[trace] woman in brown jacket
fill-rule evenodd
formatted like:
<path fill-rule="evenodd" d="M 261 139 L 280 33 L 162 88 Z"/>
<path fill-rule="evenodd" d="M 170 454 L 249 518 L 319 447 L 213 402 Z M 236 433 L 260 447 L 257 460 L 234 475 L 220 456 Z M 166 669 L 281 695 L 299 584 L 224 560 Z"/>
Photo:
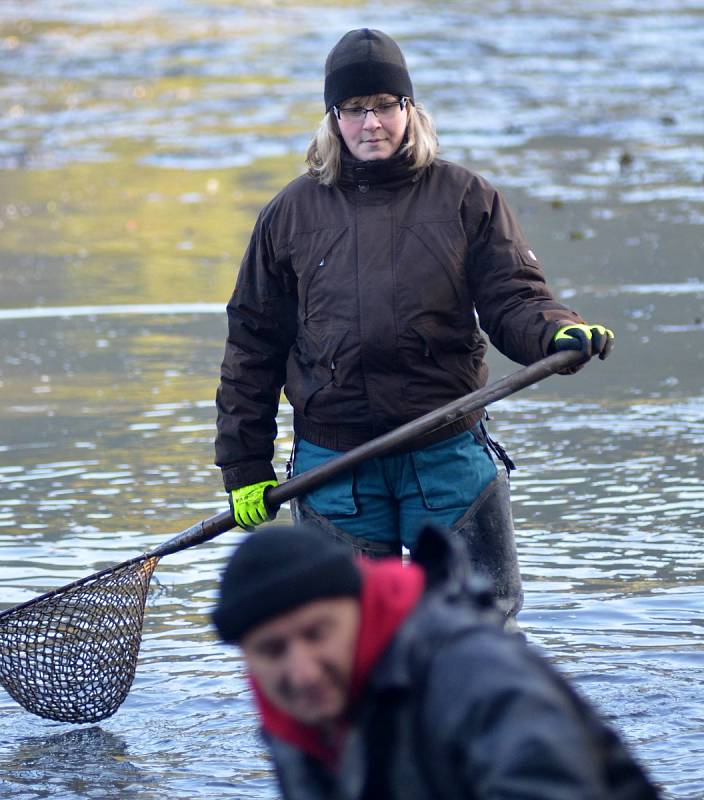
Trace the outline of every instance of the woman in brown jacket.
<path fill-rule="evenodd" d="M 543 271 L 510 209 L 494 187 L 464 167 L 440 159 L 432 120 L 417 102 L 403 55 L 394 40 L 378 30 L 348 31 L 330 52 L 325 65 L 325 116 L 308 151 L 309 172 L 291 182 L 260 213 L 228 307 L 229 331 L 217 397 L 218 429 L 216 455 L 238 524 L 255 525 L 269 518 L 263 491 L 277 480 L 271 465 L 281 387 L 293 407 L 295 439 L 294 472 L 304 471 L 484 385 L 488 376 L 484 358 L 487 345 L 478 324 L 502 353 L 519 363 L 530 364 L 562 346 L 606 358 L 614 335 L 602 326 L 586 325 L 578 315 L 555 300 L 546 285 Z M 416 441 L 410 450 L 373 460 L 298 501 L 295 514 L 374 556 L 401 553 L 401 546 L 411 547 L 424 520 L 447 525 L 468 543 L 472 562 L 494 580 L 506 614 L 516 614 L 522 601 L 505 469 L 496 470 L 491 449 L 509 466 L 511 461 L 487 436 L 479 411 Z"/>

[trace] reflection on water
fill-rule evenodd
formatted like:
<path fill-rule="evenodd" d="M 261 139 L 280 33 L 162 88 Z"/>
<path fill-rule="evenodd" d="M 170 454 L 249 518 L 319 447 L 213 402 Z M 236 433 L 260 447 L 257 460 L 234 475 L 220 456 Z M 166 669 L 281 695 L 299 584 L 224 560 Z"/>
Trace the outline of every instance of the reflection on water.
<path fill-rule="evenodd" d="M 303 168 L 301 154 L 319 114 L 323 55 L 343 30 L 364 25 L 388 29 L 404 44 L 417 91 L 437 120 L 445 155 L 471 165 L 505 188 L 559 295 L 589 318 L 604 320 L 617 330 L 613 357 L 570 378 L 553 378 L 493 408 L 492 430 L 519 463 L 512 490 L 526 592 L 523 627 L 622 731 L 673 799 L 704 797 L 704 636 L 702 612 L 704 297 L 701 268 L 704 6 L 700 1 L 547 3 L 395 2 L 374 8 L 361 3 L 153 2 L 142 10 L 133 3 L 7 1 L 0 13 L 0 213 L 0 602 L 6 607 L 142 552 L 225 506 L 218 472 L 212 464 L 213 399 L 225 333 L 223 309 L 256 212 L 279 187 Z M 0 693 L 0 791 L 6 797 L 270 798 L 276 796 L 238 654 L 215 641 L 207 619 L 219 571 L 240 534 L 234 531 L 193 550 L 163 558 L 152 581 L 136 683 L 122 710 L 98 727 L 74 728 L 33 718 Z M 280 476 L 291 445 L 291 418 L 282 407 L 276 466 Z M 514 368 L 492 353 L 494 378 Z"/>
<path fill-rule="evenodd" d="M 4 797 L 21 797 L 23 791 L 28 792 L 38 785 L 42 787 L 40 797 L 55 797 L 71 793 L 79 796 L 96 797 L 118 796 L 132 798 L 144 797 L 141 791 L 151 792 L 149 782 L 140 769 L 130 762 L 125 740 L 98 727 L 90 727 L 47 736 L 29 736 L 19 741 L 17 748 L 7 762 L 7 768 L 12 774 L 12 782 L 0 782 Z"/>

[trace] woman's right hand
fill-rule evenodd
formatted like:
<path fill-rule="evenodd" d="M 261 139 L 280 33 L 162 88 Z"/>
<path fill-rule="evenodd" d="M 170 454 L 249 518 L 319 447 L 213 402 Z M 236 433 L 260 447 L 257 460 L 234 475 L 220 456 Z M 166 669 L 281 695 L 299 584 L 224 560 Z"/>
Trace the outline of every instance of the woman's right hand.
<path fill-rule="evenodd" d="M 277 480 L 266 480 L 232 490 L 229 495 L 230 506 L 236 523 L 239 527 L 248 530 L 264 522 L 275 518 L 276 512 L 271 513 L 264 502 L 264 494 L 267 487 L 279 485 Z"/>

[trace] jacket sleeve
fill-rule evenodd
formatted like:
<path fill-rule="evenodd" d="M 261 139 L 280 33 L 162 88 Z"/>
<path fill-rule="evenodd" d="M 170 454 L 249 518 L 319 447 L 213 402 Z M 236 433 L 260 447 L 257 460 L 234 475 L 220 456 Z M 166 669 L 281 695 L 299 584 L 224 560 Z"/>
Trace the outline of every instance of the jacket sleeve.
<path fill-rule="evenodd" d="M 657 800 L 657 793 L 619 739 L 551 667 L 522 644 L 501 633 L 486 631 L 450 646 L 435 660 L 428 698 L 430 730 L 443 732 L 435 763 L 448 765 L 440 779 L 463 788 L 453 796 L 489 800 L 507 800 L 518 797 L 524 800 L 602 800 L 615 795 L 612 779 L 617 780 L 624 797 Z M 445 717 L 443 725 L 437 714 Z"/>
<path fill-rule="evenodd" d="M 561 325 L 583 321 L 578 314 L 555 300 L 546 284 L 544 272 L 536 256 L 527 243 L 523 232 L 509 207 L 498 191 L 481 179 L 475 178 L 465 196 L 462 210 L 463 222 L 469 244 L 468 270 L 480 324 L 492 342 L 504 355 L 521 364 L 530 364 L 546 356 L 553 335 Z"/>
<path fill-rule="evenodd" d="M 287 355 L 295 335 L 297 299 L 297 289 L 286 246 L 276 241 L 272 228 L 274 214 L 273 201 L 261 212 L 240 268 L 234 292 L 227 306 L 228 331 L 219 387 L 216 395 L 217 417 L 217 435 L 215 443 L 216 464 L 222 468 L 224 485 L 227 491 L 256 482 L 275 478 L 272 462 L 277 429 L 276 421 L 281 389 L 285 381 Z"/>

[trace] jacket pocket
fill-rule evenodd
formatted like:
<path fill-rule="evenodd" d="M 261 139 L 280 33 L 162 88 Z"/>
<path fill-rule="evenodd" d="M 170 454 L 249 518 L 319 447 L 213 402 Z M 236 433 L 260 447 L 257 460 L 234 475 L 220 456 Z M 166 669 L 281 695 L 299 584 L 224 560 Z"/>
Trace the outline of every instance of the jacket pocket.
<path fill-rule="evenodd" d="M 308 411 L 311 402 L 318 393 L 329 387 L 338 385 L 338 355 L 343 341 L 347 334 L 347 329 L 327 331 L 318 335 L 312 334 L 304 325 L 300 330 L 291 352 L 293 363 L 288 371 L 291 378 L 289 382 L 290 397 L 295 409 L 305 415 Z"/>
<path fill-rule="evenodd" d="M 521 244 L 516 246 L 516 251 L 523 268 L 524 274 L 532 280 L 542 280 L 542 267 L 534 251 L 526 245 Z"/>
<path fill-rule="evenodd" d="M 460 377 L 469 388 L 473 388 L 472 376 L 476 375 L 478 367 L 477 360 L 481 361 L 481 352 L 478 348 L 480 337 L 478 330 L 465 327 L 448 329 L 429 322 L 425 323 L 421 322 L 411 326 L 411 330 L 419 339 L 421 344 L 423 357 L 430 359 L 435 365 Z"/>
<path fill-rule="evenodd" d="M 304 317 L 308 317 L 310 289 L 323 270 L 329 269 L 327 262 L 333 248 L 348 229 L 344 228 L 330 228 L 296 235 L 293 259 L 295 269 L 298 275 L 298 285 L 299 307 Z"/>
<path fill-rule="evenodd" d="M 329 481 L 324 485 L 304 495 L 303 499 L 319 514 L 326 517 L 351 516 L 357 513 L 357 507 L 354 495 L 354 471 L 351 470 Z M 339 454 L 335 451 L 320 447 L 310 442 L 299 439 L 296 444 L 294 463 L 294 475 L 306 472 L 325 463 Z"/>
<path fill-rule="evenodd" d="M 493 461 L 487 450 L 479 443 L 471 431 L 465 431 L 457 436 L 411 453 L 415 473 L 425 507 L 430 510 L 458 509 L 458 518 L 464 510 L 468 508 L 488 483 L 496 477 L 497 471 Z"/>
<path fill-rule="evenodd" d="M 429 255 L 432 264 L 441 269 L 452 292 L 452 299 L 447 300 L 462 308 L 466 304 L 468 291 L 465 269 L 467 251 L 466 244 L 466 236 L 455 220 L 448 221 L 419 222 L 407 227 L 416 242 L 414 263 L 427 264 L 422 276 L 434 275 L 436 285 L 432 291 L 436 292 L 441 291 L 442 282 L 436 269 L 432 269 L 427 260 Z"/>

